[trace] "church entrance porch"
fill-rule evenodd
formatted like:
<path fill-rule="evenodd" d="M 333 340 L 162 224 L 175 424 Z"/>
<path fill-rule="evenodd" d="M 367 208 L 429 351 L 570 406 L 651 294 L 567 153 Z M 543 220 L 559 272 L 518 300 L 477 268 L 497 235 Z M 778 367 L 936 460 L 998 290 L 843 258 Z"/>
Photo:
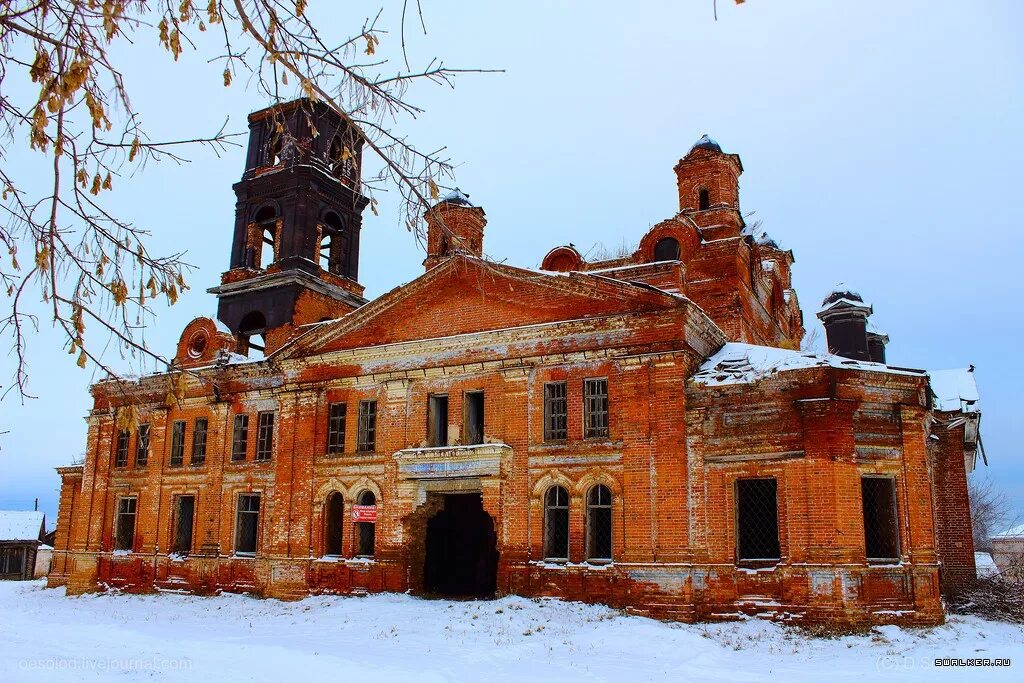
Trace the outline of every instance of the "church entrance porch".
<path fill-rule="evenodd" d="M 494 521 L 484 509 L 481 493 L 461 493 L 457 494 L 441 494 L 442 504 L 434 515 L 427 521 L 425 533 L 425 556 L 423 564 L 423 589 L 426 593 L 447 596 L 489 598 L 494 596 L 496 589 L 498 556 Z"/>

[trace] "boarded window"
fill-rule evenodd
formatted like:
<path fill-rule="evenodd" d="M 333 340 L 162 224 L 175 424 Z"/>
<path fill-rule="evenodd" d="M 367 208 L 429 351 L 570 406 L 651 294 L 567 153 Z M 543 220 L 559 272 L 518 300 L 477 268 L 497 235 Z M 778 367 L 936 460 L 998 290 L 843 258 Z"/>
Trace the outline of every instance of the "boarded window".
<path fill-rule="evenodd" d="M 612 557 L 612 499 L 610 489 L 604 485 L 596 485 L 589 490 L 587 497 L 587 528 L 586 533 L 587 561 L 610 561 Z"/>
<path fill-rule="evenodd" d="M 340 454 L 344 452 L 345 443 L 346 421 L 346 416 L 347 408 L 345 403 L 333 403 L 329 405 L 328 428 L 328 434 L 327 453 L 332 454 Z"/>
<path fill-rule="evenodd" d="M 464 393 L 464 443 L 470 445 L 483 443 L 484 439 L 484 391 L 474 391 Z"/>
<path fill-rule="evenodd" d="M 441 394 L 429 395 L 428 403 L 427 428 L 427 437 L 428 447 L 447 446 L 448 440 L 448 396 Z"/>
<path fill-rule="evenodd" d="M 553 486 L 546 491 L 544 501 L 544 558 L 552 560 L 567 560 L 569 555 L 569 498 L 568 491 L 562 486 Z"/>
<path fill-rule="evenodd" d="M 149 448 L 150 428 L 150 424 L 141 424 L 138 428 L 137 435 L 135 463 L 137 467 L 145 467 L 148 462 Z"/>
<path fill-rule="evenodd" d="M 325 507 L 325 525 L 324 554 L 331 556 L 340 556 L 342 552 L 342 541 L 344 521 L 344 502 L 341 493 L 335 492 L 329 495 Z"/>
<path fill-rule="evenodd" d="M 586 438 L 600 438 L 609 436 L 608 419 L 608 408 L 607 379 L 588 379 L 584 381 L 584 421 Z"/>
<path fill-rule="evenodd" d="M 669 237 L 664 237 L 655 244 L 654 253 L 654 261 L 670 261 L 679 260 L 680 256 L 680 248 L 679 243 L 675 238 Z"/>
<path fill-rule="evenodd" d="M 546 383 L 544 387 L 544 441 L 564 441 L 567 437 L 567 385 L 565 381 Z"/>
<path fill-rule="evenodd" d="M 195 497 L 191 495 L 181 495 L 176 497 L 174 508 L 174 521 L 173 552 L 184 556 L 191 552 L 193 535 L 194 521 Z"/>
<path fill-rule="evenodd" d="M 184 453 L 185 431 L 186 423 L 183 421 L 174 421 L 172 425 L 172 431 L 169 461 L 169 466 L 179 466 L 183 465 Z"/>
<path fill-rule="evenodd" d="M 866 558 L 872 562 L 898 562 L 900 554 L 899 531 L 895 480 L 887 477 L 865 477 L 861 479 Z"/>
<path fill-rule="evenodd" d="M 257 443 L 255 457 L 255 461 L 266 461 L 271 459 L 273 451 L 274 441 L 274 426 L 275 416 L 274 412 L 258 412 L 257 435 Z"/>
<path fill-rule="evenodd" d="M 208 422 L 207 418 L 199 418 L 195 420 L 193 434 L 191 463 L 194 465 L 202 465 L 205 461 L 207 448 Z"/>
<path fill-rule="evenodd" d="M 365 401 L 360 401 L 358 411 L 357 451 L 362 452 L 372 452 L 376 450 L 376 437 L 377 403 L 374 399 Z"/>
<path fill-rule="evenodd" d="M 127 466 L 128 462 L 130 442 L 130 433 L 126 430 L 122 430 L 118 432 L 115 459 L 115 467 L 123 468 Z"/>
<path fill-rule="evenodd" d="M 375 522 L 356 522 L 358 543 L 357 552 L 358 556 L 364 556 L 369 557 L 374 555 L 375 549 Z M 375 494 L 371 491 L 363 491 L 357 499 L 357 504 L 365 506 L 376 506 L 376 501 Z"/>
<path fill-rule="evenodd" d="M 134 547 L 135 526 L 137 499 L 132 496 L 118 499 L 118 507 L 116 520 L 114 546 L 116 550 L 123 550 L 132 551 Z"/>
<path fill-rule="evenodd" d="M 243 494 L 238 496 L 235 543 L 235 553 L 243 555 L 256 555 L 258 544 L 259 514 L 260 510 L 260 494 Z"/>
<path fill-rule="evenodd" d="M 737 549 L 739 560 L 780 560 L 777 494 L 777 481 L 773 478 L 756 478 L 736 480 Z"/>
<path fill-rule="evenodd" d="M 249 419 L 247 414 L 236 414 L 234 420 L 232 438 L 231 461 L 245 461 L 247 453 L 248 429 L 248 421 Z"/>

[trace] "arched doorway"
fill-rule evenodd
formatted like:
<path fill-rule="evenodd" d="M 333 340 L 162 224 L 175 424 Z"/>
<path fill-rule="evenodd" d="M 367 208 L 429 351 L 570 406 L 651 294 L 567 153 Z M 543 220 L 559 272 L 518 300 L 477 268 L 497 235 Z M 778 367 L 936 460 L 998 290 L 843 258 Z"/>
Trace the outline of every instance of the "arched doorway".
<path fill-rule="evenodd" d="M 424 592 L 448 596 L 471 597 L 493 597 L 496 591 L 497 566 L 498 556 L 494 523 L 483 507 L 481 494 L 444 494 L 444 506 L 427 523 L 425 543 L 424 580 Z"/>

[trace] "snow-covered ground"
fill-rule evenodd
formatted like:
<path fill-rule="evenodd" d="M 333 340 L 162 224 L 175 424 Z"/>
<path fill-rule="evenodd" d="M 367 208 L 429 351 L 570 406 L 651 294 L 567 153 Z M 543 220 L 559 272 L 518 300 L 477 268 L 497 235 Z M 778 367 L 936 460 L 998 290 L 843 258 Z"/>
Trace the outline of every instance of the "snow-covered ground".
<path fill-rule="evenodd" d="M 314 597 L 291 603 L 232 595 L 205 598 L 174 594 L 135 596 L 111 594 L 66 598 L 62 589 L 48 590 L 37 582 L 0 582 L 0 681 L 47 680 L 144 679 L 227 682 L 277 680 L 440 681 L 788 681 L 802 682 L 877 681 L 1024 681 L 1024 628 L 960 616 L 935 629 L 877 628 L 869 634 L 830 639 L 809 637 L 796 630 L 757 620 L 721 624 L 685 625 L 627 616 L 606 607 L 514 597 L 476 602 L 426 600 L 395 594 L 364 597 Z M 934 658 L 1010 658 L 1011 667 L 935 668 Z"/>

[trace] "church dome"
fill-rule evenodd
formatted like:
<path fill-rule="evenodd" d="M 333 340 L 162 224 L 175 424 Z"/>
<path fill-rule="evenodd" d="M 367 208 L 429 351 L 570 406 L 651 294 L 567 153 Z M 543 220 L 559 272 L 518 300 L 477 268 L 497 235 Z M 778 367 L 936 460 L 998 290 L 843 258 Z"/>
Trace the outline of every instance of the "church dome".
<path fill-rule="evenodd" d="M 826 296 L 822 302 L 822 306 L 824 307 L 842 299 L 855 302 L 864 303 L 862 296 L 858 293 L 848 288 L 841 283 Z"/>
<path fill-rule="evenodd" d="M 469 207 L 475 207 L 469 199 L 469 196 L 456 187 L 453 191 L 442 197 L 438 204 L 451 204 Z"/>
<path fill-rule="evenodd" d="M 691 150 L 702 149 L 710 150 L 721 153 L 722 149 L 716 140 L 710 138 L 706 133 L 692 146 Z"/>

